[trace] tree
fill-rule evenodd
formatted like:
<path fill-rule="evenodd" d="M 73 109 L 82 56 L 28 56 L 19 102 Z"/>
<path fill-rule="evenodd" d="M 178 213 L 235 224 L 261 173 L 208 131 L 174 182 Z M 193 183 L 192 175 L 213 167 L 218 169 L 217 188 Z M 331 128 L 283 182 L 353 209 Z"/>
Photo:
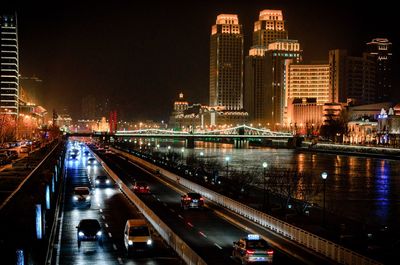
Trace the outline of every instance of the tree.
<path fill-rule="evenodd" d="M 2 143 L 14 140 L 15 138 L 15 124 L 16 126 L 15 119 L 9 114 L 0 114 L 0 143 Z"/>

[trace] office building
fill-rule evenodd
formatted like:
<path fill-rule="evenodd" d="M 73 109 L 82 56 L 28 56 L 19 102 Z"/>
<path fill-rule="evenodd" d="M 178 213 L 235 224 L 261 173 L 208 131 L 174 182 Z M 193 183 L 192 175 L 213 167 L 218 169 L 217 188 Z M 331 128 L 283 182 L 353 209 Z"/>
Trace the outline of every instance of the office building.
<path fill-rule="evenodd" d="M 45 100 L 45 95 L 43 87 L 43 81 L 39 78 L 34 75 L 30 77 L 22 76 L 21 76 L 19 80 L 20 84 L 20 89 L 23 88 L 26 94 L 26 98 L 27 102 L 33 103 L 39 105 L 43 105 Z"/>
<path fill-rule="evenodd" d="M 393 96 L 392 85 L 392 43 L 388 39 L 384 38 L 374 38 L 371 42 L 367 43 L 367 53 L 372 57 L 375 62 L 376 66 L 376 73 L 375 82 L 377 101 L 384 101 L 388 100 Z"/>
<path fill-rule="evenodd" d="M 19 76 L 18 53 L 17 19 L 15 15 L 0 15 L 0 55 L 1 53 L 0 62 L 1 71 L 0 80 L 0 114 L 10 114 L 17 118 L 19 105 Z"/>
<path fill-rule="evenodd" d="M 285 22 L 283 18 L 282 10 L 262 10 L 259 15 L 259 20 L 254 23 L 253 40 L 253 46 L 261 46 L 268 47 L 269 44 L 276 41 L 278 39 L 288 39 L 288 33 L 285 28 Z"/>
<path fill-rule="evenodd" d="M 369 54 L 363 54 L 363 57 L 359 57 L 349 56 L 346 50 L 341 50 L 338 49 L 329 51 L 330 82 L 329 95 L 330 102 L 340 103 L 365 104 L 375 103 L 376 99 L 375 76 L 376 71 L 374 59 Z"/>
<path fill-rule="evenodd" d="M 287 65 L 293 63 L 299 63 L 302 59 L 302 52 L 300 48 L 300 45 L 297 40 L 292 40 L 286 39 L 284 40 L 277 40 L 269 45 L 268 49 L 265 53 L 266 67 L 266 108 L 267 111 L 266 116 L 266 122 L 275 125 L 281 125 L 283 122 L 285 108 L 287 105 L 286 91 Z"/>
<path fill-rule="evenodd" d="M 210 46 L 210 72 L 209 103 L 211 107 L 223 107 L 229 110 L 243 110 L 243 38 L 242 25 L 239 24 L 238 16 L 233 14 L 222 14 L 217 16 L 216 24 L 212 26 Z"/>

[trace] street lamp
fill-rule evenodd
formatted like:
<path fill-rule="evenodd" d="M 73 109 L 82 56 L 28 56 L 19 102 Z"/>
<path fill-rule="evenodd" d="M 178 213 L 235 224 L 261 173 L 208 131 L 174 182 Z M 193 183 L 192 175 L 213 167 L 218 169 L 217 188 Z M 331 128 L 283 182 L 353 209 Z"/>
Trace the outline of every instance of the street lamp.
<path fill-rule="evenodd" d="M 321 176 L 323 180 L 323 225 L 325 226 L 326 217 L 325 214 L 325 202 L 326 186 L 326 180 L 328 176 L 327 172 L 323 172 L 322 171 Z"/>
<path fill-rule="evenodd" d="M 264 190 L 263 195 L 263 209 L 265 209 L 265 204 L 266 204 L 265 200 L 266 190 L 266 170 L 268 165 L 267 162 L 263 162 L 262 167 L 263 165 L 263 192 Z"/>
<path fill-rule="evenodd" d="M 227 170 L 226 168 L 226 175 L 228 179 L 229 176 L 229 163 L 230 157 L 228 156 L 225 157 L 226 162 L 226 166 Z"/>

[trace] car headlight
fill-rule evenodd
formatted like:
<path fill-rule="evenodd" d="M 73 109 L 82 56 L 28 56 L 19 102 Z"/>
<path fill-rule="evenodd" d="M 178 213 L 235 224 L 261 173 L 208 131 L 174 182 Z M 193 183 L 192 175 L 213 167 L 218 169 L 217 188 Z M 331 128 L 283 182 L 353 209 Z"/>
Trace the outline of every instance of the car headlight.
<path fill-rule="evenodd" d="M 102 234 L 101 230 L 100 232 L 99 230 L 96 234 L 97 236 L 101 236 Z"/>
<path fill-rule="evenodd" d="M 84 235 L 84 233 L 82 232 L 78 232 L 78 235 L 81 237 L 85 236 Z"/>
<path fill-rule="evenodd" d="M 129 240 L 128 243 L 128 245 L 133 245 L 133 241 Z"/>
<path fill-rule="evenodd" d="M 101 182 L 98 180 L 96 180 L 96 184 L 99 184 Z"/>
<path fill-rule="evenodd" d="M 78 196 L 74 195 L 76 196 L 73 196 L 73 200 L 76 201 L 78 200 Z"/>
<path fill-rule="evenodd" d="M 152 240 L 150 239 L 147 240 L 147 245 L 152 245 Z"/>
<path fill-rule="evenodd" d="M 90 200 L 91 198 L 91 196 L 87 196 L 86 199 L 86 200 Z"/>
<path fill-rule="evenodd" d="M 106 183 L 109 184 L 110 182 L 110 180 L 106 180 Z"/>

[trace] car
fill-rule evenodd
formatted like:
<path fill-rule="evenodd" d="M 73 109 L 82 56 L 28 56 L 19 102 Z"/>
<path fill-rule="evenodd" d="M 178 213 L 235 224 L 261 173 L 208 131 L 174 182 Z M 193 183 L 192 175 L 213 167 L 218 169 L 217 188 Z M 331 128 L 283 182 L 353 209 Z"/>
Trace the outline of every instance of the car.
<path fill-rule="evenodd" d="M 76 156 L 78 155 L 73 153 L 69 155 L 69 159 L 73 160 L 77 159 L 78 156 Z"/>
<path fill-rule="evenodd" d="M 7 154 L 5 153 L 0 153 L 0 165 L 4 165 L 10 163 L 11 161 Z"/>
<path fill-rule="evenodd" d="M 139 181 L 135 181 L 133 188 L 133 190 L 135 193 L 144 194 L 149 194 L 150 192 L 150 188 L 146 182 Z"/>
<path fill-rule="evenodd" d="M 87 163 L 89 165 L 93 165 L 97 163 L 96 159 L 92 157 L 90 158 L 88 158 Z"/>
<path fill-rule="evenodd" d="M 85 150 L 84 153 L 85 156 L 89 156 L 90 154 L 91 153 L 87 150 Z"/>
<path fill-rule="evenodd" d="M 149 228 L 146 221 L 143 219 L 128 219 L 126 223 L 124 231 L 124 244 L 128 255 L 134 251 L 140 251 L 149 250 L 153 247 L 153 242 Z"/>
<path fill-rule="evenodd" d="M 107 176 L 103 175 L 98 175 L 100 176 L 96 176 L 95 181 L 95 187 L 109 187 L 111 183 L 111 182 L 108 178 Z"/>
<path fill-rule="evenodd" d="M 85 206 L 89 208 L 91 207 L 91 193 L 89 188 L 87 187 L 76 187 L 74 188 L 73 197 L 73 202 L 75 206 Z"/>
<path fill-rule="evenodd" d="M 105 149 L 105 154 L 112 154 L 114 153 L 110 150 L 109 149 Z"/>
<path fill-rule="evenodd" d="M 248 234 L 247 237 L 239 239 L 239 241 L 233 243 L 233 247 L 232 256 L 236 259 L 240 260 L 241 264 L 245 264 L 258 262 L 267 263 L 272 263 L 273 259 L 274 251 L 266 241 L 256 234 Z"/>
<path fill-rule="evenodd" d="M 188 193 L 181 196 L 181 208 L 185 210 L 189 208 L 196 208 L 203 209 L 204 205 L 204 198 L 198 193 Z"/>
<path fill-rule="evenodd" d="M 18 151 L 14 150 L 8 150 L 8 155 L 11 160 L 13 160 L 18 159 L 19 153 L 18 155 Z"/>
<path fill-rule="evenodd" d="M 97 241 L 101 247 L 102 245 L 103 247 L 103 239 L 101 226 L 98 220 L 94 219 L 82 219 L 76 227 L 77 229 L 77 236 L 78 248 L 82 247 L 81 246 L 81 242 L 84 241 Z"/>
<path fill-rule="evenodd" d="M 21 146 L 20 149 L 20 153 L 29 153 L 31 150 L 30 146 Z"/>

